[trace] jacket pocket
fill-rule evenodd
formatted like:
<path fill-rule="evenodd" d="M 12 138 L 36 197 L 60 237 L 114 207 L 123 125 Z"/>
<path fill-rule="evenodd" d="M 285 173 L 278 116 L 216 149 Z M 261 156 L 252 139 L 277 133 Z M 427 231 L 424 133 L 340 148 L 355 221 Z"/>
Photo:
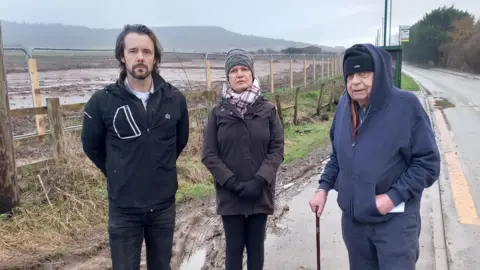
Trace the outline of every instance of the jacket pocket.
<path fill-rule="evenodd" d="M 355 206 L 355 211 L 358 218 L 362 220 L 368 220 L 369 218 L 377 216 L 377 217 L 382 216 L 378 210 L 376 202 L 375 186 L 371 184 L 364 184 L 362 188 L 356 193 Z"/>
<path fill-rule="evenodd" d="M 117 108 L 113 120 L 113 128 L 116 134 L 119 139 L 126 140 L 136 138 L 142 135 L 142 133 L 138 126 L 137 122 L 133 116 L 132 112 L 129 105 L 124 105 Z"/>
<path fill-rule="evenodd" d="M 370 206 L 371 204 L 371 212 L 373 216 L 382 216 L 382 215 L 379 211 L 376 204 L 376 197 L 374 193 L 373 197 L 374 198 L 369 201 L 371 201 Z"/>

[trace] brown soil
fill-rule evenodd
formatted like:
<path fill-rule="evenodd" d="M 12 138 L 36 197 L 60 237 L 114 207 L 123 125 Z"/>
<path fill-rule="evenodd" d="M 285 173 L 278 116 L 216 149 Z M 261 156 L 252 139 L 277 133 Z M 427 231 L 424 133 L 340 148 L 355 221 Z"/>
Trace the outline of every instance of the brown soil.
<path fill-rule="evenodd" d="M 41 93 L 44 105 L 46 97 L 59 97 L 61 104 L 78 103 L 86 102 L 94 92 L 117 79 L 118 73 L 118 67 L 113 64 L 113 60 L 107 57 L 78 57 L 50 56 L 37 59 L 38 63 Z M 203 61 L 191 60 L 186 60 L 182 63 L 176 62 L 166 63 L 161 72 L 166 79 L 184 91 L 201 91 L 205 90 L 204 72 L 201 65 Z M 28 73 L 17 72 L 14 70 L 22 68 L 22 64 L 18 57 L 7 63 L 7 69 L 11 71 L 7 77 L 10 102 L 11 109 L 16 108 L 33 107 Z M 51 152 L 45 143 L 36 145 L 22 146 L 15 148 L 15 154 L 19 164 L 23 164 L 51 157 Z M 36 134 L 35 120 L 34 116 L 11 118 L 14 137 L 32 135 Z M 289 62 L 275 62 L 275 88 L 282 88 L 290 86 Z M 260 78 L 263 91 L 270 92 L 269 65 L 267 61 L 258 61 L 255 72 Z M 223 73 L 221 61 L 212 61 L 212 90 L 220 91 L 222 86 L 221 77 Z M 72 126 L 81 124 L 82 113 L 72 113 L 64 116 L 64 127 Z M 294 86 L 302 86 L 304 81 L 303 63 L 295 63 Z M 189 108 L 205 106 L 205 99 L 189 99 Z M 311 81 L 313 77 L 313 65 L 307 67 L 307 81 Z M 316 74 L 317 79 L 321 76 L 321 66 L 317 63 Z M 79 67 L 74 63 L 89 63 Z M 49 119 L 45 119 L 47 124 Z"/>
<path fill-rule="evenodd" d="M 38 74 L 43 105 L 46 105 L 45 98 L 50 97 L 59 97 L 61 104 L 81 103 L 86 102 L 94 92 L 117 80 L 119 71 L 117 66 L 112 63 L 112 59 L 99 57 L 70 57 L 51 56 L 43 58 L 39 56 L 38 60 Z M 164 78 L 183 91 L 205 91 L 205 79 L 204 62 L 197 60 L 185 60 L 185 62 L 171 62 L 161 66 L 160 71 Z M 32 94 L 29 76 L 19 58 L 15 56 L 12 61 L 7 61 L 7 84 L 11 109 L 33 107 Z M 275 88 L 290 87 L 289 62 L 284 61 L 275 64 L 274 82 Z M 14 137 L 35 132 L 34 117 L 27 117 L 22 119 L 14 118 L 13 123 Z M 263 91 L 270 91 L 269 63 L 265 61 L 257 61 L 255 69 L 255 73 L 260 79 Z M 220 91 L 224 74 L 221 61 L 214 61 L 212 65 L 212 90 Z M 304 77 L 302 63 L 295 63 L 294 70 L 294 86 L 302 86 Z M 313 68 L 311 64 L 307 69 L 307 81 L 311 81 L 313 77 Z M 318 79 L 321 75 L 320 64 L 317 64 L 316 75 Z M 189 103 L 190 107 L 198 106 L 198 103 Z M 76 65 L 77 61 L 83 65 Z"/>
<path fill-rule="evenodd" d="M 173 249 L 172 270 L 178 270 L 183 262 L 199 248 L 207 247 L 207 258 L 201 270 L 214 269 L 223 269 L 225 246 L 222 223 L 215 211 L 215 202 L 213 197 L 184 203 L 178 207 Z M 267 231 L 274 234 L 283 228 L 276 226 L 277 222 L 289 211 L 288 203 L 291 198 L 300 192 L 306 182 L 313 176 L 321 172 L 322 166 L 322 161 L 328 157 L 329 149 L 323 148 L 313 151 L 307 158 L 288 164 L 282 164 L 278 172 L 276 208 L 275 214 L 269 217 Z M 79 245 L 85 247 L 80 249 L 74 254 L 62 254 L 45 258 L 32 265 L 26 265 L 20 261 L 16 264 L 10 263 L 9 268 L 0 268 L 1 269 L 21 269 L 58 270 L 56 269 L 69 270 L 92 270 L 111 269 L 111 263 L 106 230 L 101 230 Z M 145 258 L 145 250 L 143 248 L 141 269 L 146 269 Z"/>

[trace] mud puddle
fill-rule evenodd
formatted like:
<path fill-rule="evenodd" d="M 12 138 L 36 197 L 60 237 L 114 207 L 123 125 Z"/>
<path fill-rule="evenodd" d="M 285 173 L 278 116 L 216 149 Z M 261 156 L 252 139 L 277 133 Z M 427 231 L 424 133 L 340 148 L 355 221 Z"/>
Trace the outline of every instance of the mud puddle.
<path fill-rule="evenodd" d="M 181 264 L 180 269 L 181 270 L 201 270 L 203 265 L 204 265 L 206 260 L 207 254 L 207 249 L 204 247 L 200 249 L 195 251 L 192 256 L 188 258 Z"/>
<path fill-rule="evenodd" d="M 446 99 L 444 98 L 435 98 L 435 101 L 434 106 L 439 109 L 442 110 L 449 108 L 457 107 L 455 105 Z"/>
<path fill-rule="evenodd" d="M 448 130 L 452 130 L 451 124 L 449 121 L 444 109 L 453 108 L 457 106 L 446 99 L 444 98 L 438 97 L 434 99 L 434 108 L 439 109 L 441 112 L 445 120 Z"/>

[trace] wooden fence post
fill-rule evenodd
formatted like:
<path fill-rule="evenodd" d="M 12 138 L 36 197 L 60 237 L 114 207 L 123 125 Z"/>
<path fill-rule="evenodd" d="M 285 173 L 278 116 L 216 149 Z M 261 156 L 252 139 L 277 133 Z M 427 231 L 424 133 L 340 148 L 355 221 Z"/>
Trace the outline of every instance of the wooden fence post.
<path fill-rule="evenodd" d="M 204 95 L 206 99 L 207 114 L 209 114 L 212 108 L 213 104 L 213 103 L 215 92 L 209 90 L 204 92 Z"/>
<path fill-rule="evenodd" d="M 211 91 L 211 65 L 209 60 L 205 60 L 205 66 L 206 84 L 206 89 L 207 91 Z"/>
<path fill-rule="evenodd" d="M 293 122 L 295 126 L 296 125 L 298 124 L 298 97 L 300 89 L 300 87 L 296 87 L 295 95 L 294 116 Z"/>
<path fill-rule="evenodd" d="M 280 95 L 279 94 L 275 94 L 275 99 L 277 107 L 277 112 L 283 127 L 285 126 L 284 123 L 283 112 L 280 99 Z"/>
<path fill-rule="evenodd" d="M 313 56 L 313 81 L 316 81 L 316 62 L 315 53 Z"/>
<path fill-rule="evenodd" d="M 19 203 L 19 189 L 17 184 L 15 158 L 14 153 L 12 128 L 11 126 L 9 101 L 6 74 L 4 64 L 3 45 L 1 23 L 0 24 L 0 214 L 11 212 L 12 208 Z"/>
<path fill-rule="evenodd" d="M 328 61 L 327 62 L 327 78 L 331 76 L 331 57 L 329 56 L 327 56 Z"/>
<path fill-rule="evenodd" d="M 270 79 L 271 93 L 274 93 L 274 82 L 275 84 L 274 75 L 274 67 L 273 60 L 274 59 L 270 58 Z"/>
<path fill-rule="evenodd" d="M 336 89 L 335 88 L 336 81 L 334 80 L 333 79 L 332 84 L 333 84 L 330 90 L 330 97 L 328 107 L 328 111 L 333 111 L 333 104 L 334 102 Z"/>
<path fill-rule="evenodd" d="M 317 103 L 316 115 L 319 116 L 320 116 L 322 106 L 321 102 L 322 104 L 322 99 L 325 85 L 326 84 L 322 83 L 320 89 L 319 97 Z"/>
<path fill-rule="evenodd" d="M 307 85 L 307 60 L 305 55 L 304 57 L 304 87 L 308 86 Z"/>
<path fill-rule="evenodd" d="M 333 54 L 332 59 L 332 76 L 335 76 L 336 74 L 336 66 L 335 57 Z"/>
<path fill-rule="evenodd" d="M 294 85 L 294 80 L 293 69 L 294 71 L 293 64 L 293 59 L 290 55 L 290 89 L 293 89 Z"/>
<path fill-rule="evenodd" d="M 53 148 L 53 157 L 55 161 L 59 160 L 63 154 L 62 142 L 62 138 L 63 132 L 61 119 L 60 112 L 60 105 L 59 98 L 47 98 L 47 111 L 49 122 L 50 131 L 52 140 Z"/>
<path fill-rule="evenodd" d="M 30 58 L 32 59 L 28 59 L 28 67 L 31 85 L 33 100 L 33 107 L 42 107 L 42 102 L 41 97 L 39 80 L 37 64 L 36 59 Z M 45 133 L 45 120 L 44 115 L 36 115 L 35 118 L 36 119 L 37 131 L 38 135 L 44 135 Z"/>
<path fill-rule="evenodd" d="M 321 60 L 321 79 L 324 79 L 324 75 L 325 69 L 324 64 L 325 66 L 325 57 L 326 56 L 322 55 Z"/>

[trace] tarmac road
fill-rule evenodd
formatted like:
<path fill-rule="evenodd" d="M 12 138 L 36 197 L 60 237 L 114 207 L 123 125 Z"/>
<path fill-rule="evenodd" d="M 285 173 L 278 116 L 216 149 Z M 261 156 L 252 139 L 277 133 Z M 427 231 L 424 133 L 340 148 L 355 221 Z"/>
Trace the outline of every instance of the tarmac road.
<path fill-rule="evenodd" d="M 430 115 L 442 156 L 442 170 L 438 181 L 430 188 L 424 191 L 421 210 L 422 221 L 421 244 L 421 254 L 416 269 L 455 270 L 475 270 L 480 269 L 480 221 L 479 213 L 480 205 L 480 123 L 480 76 L 435 69 L 428 70 L 403 64 L 403 71 L 411 76 L 424 87 L 418 94 Z M 290 211 L 281 222 L 286 231 L 280 235 L 268 235 L 266 242 L 266 256 L 265 269 L 316 269 L 315 217 L 307 205 L 317 185 L 317 175 L 290 204 Z M 332 192 L 329 197 L 325 211 L 321 219 L 321 247 L 322 269 L 349 269 L 347 253 L 342 239 L 340 225 L 340 211 L 336 203 L 336 192 Z"/>
<path fill-rule="evenodd" d="M 311 181 L 290 203 L 290 211 L 280 223 L 285 232 L 278 235 L 272 234 L 267 235 L 265 250 L 265 270 L 282 269 L 294 270 L 301 269 L 316 270 L 316 238 L 315 217 L 307 204 L 318 184 L 318 174 Z M 448 269 L 444 246 L 444 238 L 442 218 L 440 205 L 439 186 L 438 182 L 424 192 L 421 206 L 422 228 L 420 240 L 421 247 L 419 260 L 417 264 L 417 269 L 424 270 L 441 270 Z M 340 224 L 341 212 L 336 201 L 337 193 L 334 191 L 329 194 L 326 207 L 322 215 L 320 224 L 321 252 L 322 269 L 327 270 L 333 269 L 338 270 L 349 269 L 348 256 L 342 237 Z M 422 93 L 418 93 L 422 101 L 423 99 Z M 474 268 L 461 268 L 465 270 Z"/>
<path fill-rule="evenodd" d="M 479 216 L 480 202 L 480 145 L 478 141 L 480 137 L 480 76 L 442 70 L 428 70 L 404 64 L 403 71 L 410 75 L 424 87 L 433 110 L 432 113 L 439 143 L 442 148 L 443 156 L 442 176 L 439 180 L 441 188 L 441 198 L 444 220 L 447 254 L 451 270 L 460 270 L 480 269 L 480 220 Z"/>

